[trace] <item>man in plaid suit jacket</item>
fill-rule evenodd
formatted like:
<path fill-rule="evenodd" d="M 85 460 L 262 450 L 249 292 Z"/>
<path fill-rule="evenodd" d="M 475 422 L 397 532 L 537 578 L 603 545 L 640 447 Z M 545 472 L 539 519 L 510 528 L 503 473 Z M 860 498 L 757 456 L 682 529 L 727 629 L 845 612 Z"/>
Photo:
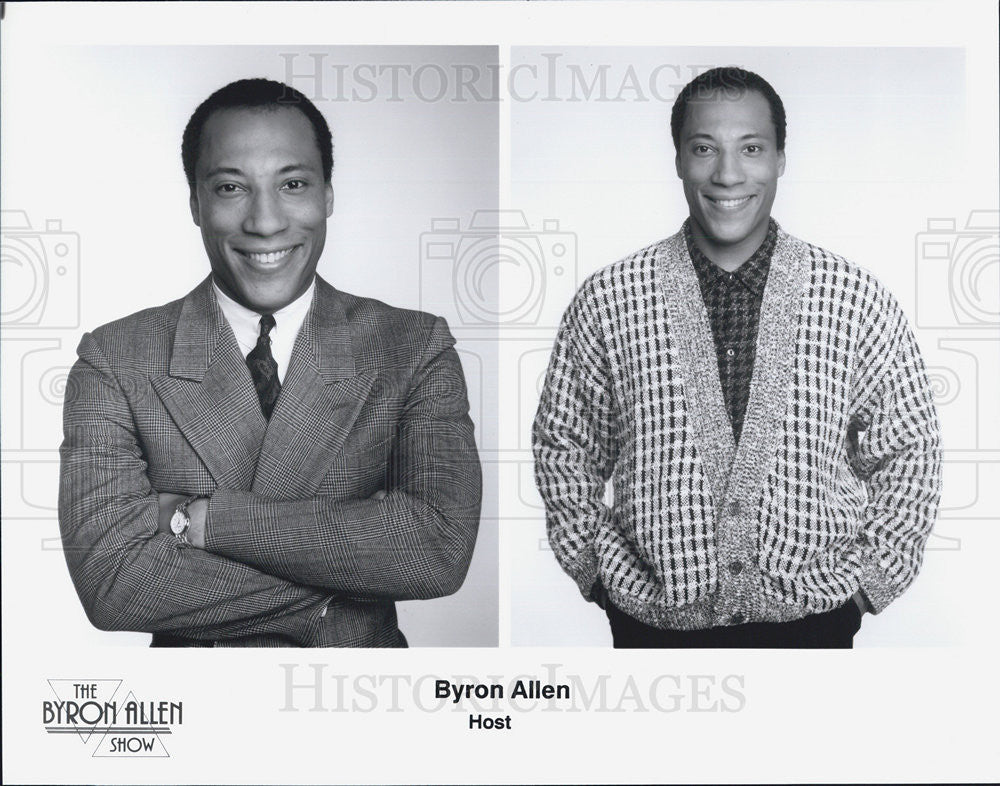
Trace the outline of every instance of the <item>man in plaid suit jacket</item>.
<path fill-rule="evenodd" d="M 241 80 L 217 91 L 196 110 L 185 132 L 183 154 L 194 220 L 201 228 L 213 273 L 185 298 L 107 324 L 84 336 L 67 387 L 61 469 L 60 522 L 69 570 L 90 620 L 102 630 L 151 631 L 155 646 L 406 646 L 396 620 L 394 600 L 443 596 L 459 589 L 469 565 L 478 527 L 481 480 L 462 370 L 445 320 L 339 292 L 315 275 L 333 202 L 331 133 L 318 110 L 298 91 L 268 80 Z"/>

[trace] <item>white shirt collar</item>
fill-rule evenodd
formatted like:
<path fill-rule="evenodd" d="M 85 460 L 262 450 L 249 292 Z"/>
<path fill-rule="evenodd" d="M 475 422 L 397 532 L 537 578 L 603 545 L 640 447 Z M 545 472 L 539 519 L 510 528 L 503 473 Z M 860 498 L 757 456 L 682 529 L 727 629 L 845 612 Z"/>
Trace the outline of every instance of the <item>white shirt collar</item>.
<path fill-rule="evenodd" d="M 279 380 L 283 383 L 296 338 L 312 303 L 315 286 L 315 276 L 306 291 L 292 302 L 274 313 L 275 326 L 270 333 L 272 355 L 277 363 Z M 237 340 L 245 358 L 257 344 L 260 329 L 259 324 L 260 314 L 235 301 L 219 288 L 213 276 L 212 284 L 218 303 Z"/>

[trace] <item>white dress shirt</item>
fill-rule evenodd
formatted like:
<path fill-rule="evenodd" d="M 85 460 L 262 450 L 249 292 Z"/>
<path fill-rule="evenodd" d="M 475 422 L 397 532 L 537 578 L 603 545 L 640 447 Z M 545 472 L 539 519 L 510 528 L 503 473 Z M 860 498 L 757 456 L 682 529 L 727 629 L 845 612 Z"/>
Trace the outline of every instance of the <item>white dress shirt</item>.
<path fill-rule="evenodd" d="M 296 338 L 312 302 L 315 285 L 315 277 L 303 294 L 283 308 L 273 313 L 276 325 L 269 333 L 271 340 L 271 353 L 277 365 L 279 381 L 283 384 Z M 260 331 L 260 314 L 238 303 L 222 291 L 213 279 L 213 287 L 220 307 L 233 331 L 242 353 L 246 357 L 257 344 Z"/>

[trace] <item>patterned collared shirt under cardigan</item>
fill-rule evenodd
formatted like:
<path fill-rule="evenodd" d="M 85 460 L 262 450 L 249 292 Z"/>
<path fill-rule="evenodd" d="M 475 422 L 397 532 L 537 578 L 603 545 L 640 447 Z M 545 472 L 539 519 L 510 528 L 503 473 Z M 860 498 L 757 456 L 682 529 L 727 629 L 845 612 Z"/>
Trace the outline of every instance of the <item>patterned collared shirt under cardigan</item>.
<path fill-rule="evenodd" d="M 842 606 L 860 587 L 877 613 L 901 594 L 916 577 L 940 497 L 940 431 L 920 353 L 900 307 L 873 276 L 835 255 L 790 236 L 778 228 L 760 307 L 755 356 L 742 426 L 737 439 L 724 396 L 709 317 L 683 231 L 588 277 L 565 313 L 557 338 L 534 426 L 535 477 L 546 507 L 549 539 L 557 559 L 588 599 L 598 578 L 617 607 L 641 621 L 662 628 L 693 629 L 755 621 L 787 621 Z M 614 503 L 604 502 L 605 483 L 611 480 Z"/>
<path fill-rule="evenodd" d="M 760 309 L 770 264 L 770 259 L 777 241 L 777 223 L 771 218 L 765 239 L 751 257 L 734 271 L 727 272 L 710 261 L 696 246 L 691 230 L 691 220 L 687 219 L 683 227 L 686 245 L 695 270 L 712 332 L 725 408 L 733 429 L 734 439 L 739 440 L 748 401 L 754 363 Z"/>

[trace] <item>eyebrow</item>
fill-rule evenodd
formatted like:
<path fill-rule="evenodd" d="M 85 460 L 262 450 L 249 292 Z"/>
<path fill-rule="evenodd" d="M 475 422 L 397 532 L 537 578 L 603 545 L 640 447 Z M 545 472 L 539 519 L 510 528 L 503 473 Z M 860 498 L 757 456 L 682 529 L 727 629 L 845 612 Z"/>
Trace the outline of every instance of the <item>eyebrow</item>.
<path fill-rule="evenodd" d="M 231 167 L 215 167 L 205 174 L 206 179 L 219 175 L 227 175 L 240 176 L 245 175 L 243 171 L 237 168 Z M 282 175 L 297 171 L 314 171 L 313 167 L 309 165 L 300 163 L 296 163 L 283 166 L 276 174 Z"/>
<path fill-rule="evenodd" d="M 740 137 L 738 141 L 742 141 L 757 138 L 762 139 L 766 138 L 766 134 L 762 133 L 758 133 L 753 133 L 745 134 Z M 695 133 L 686 138 L 690 140 L 699 139 L 707 139 L 711 140 L 715 138 L 711 135 L 706 133 Z"/>

